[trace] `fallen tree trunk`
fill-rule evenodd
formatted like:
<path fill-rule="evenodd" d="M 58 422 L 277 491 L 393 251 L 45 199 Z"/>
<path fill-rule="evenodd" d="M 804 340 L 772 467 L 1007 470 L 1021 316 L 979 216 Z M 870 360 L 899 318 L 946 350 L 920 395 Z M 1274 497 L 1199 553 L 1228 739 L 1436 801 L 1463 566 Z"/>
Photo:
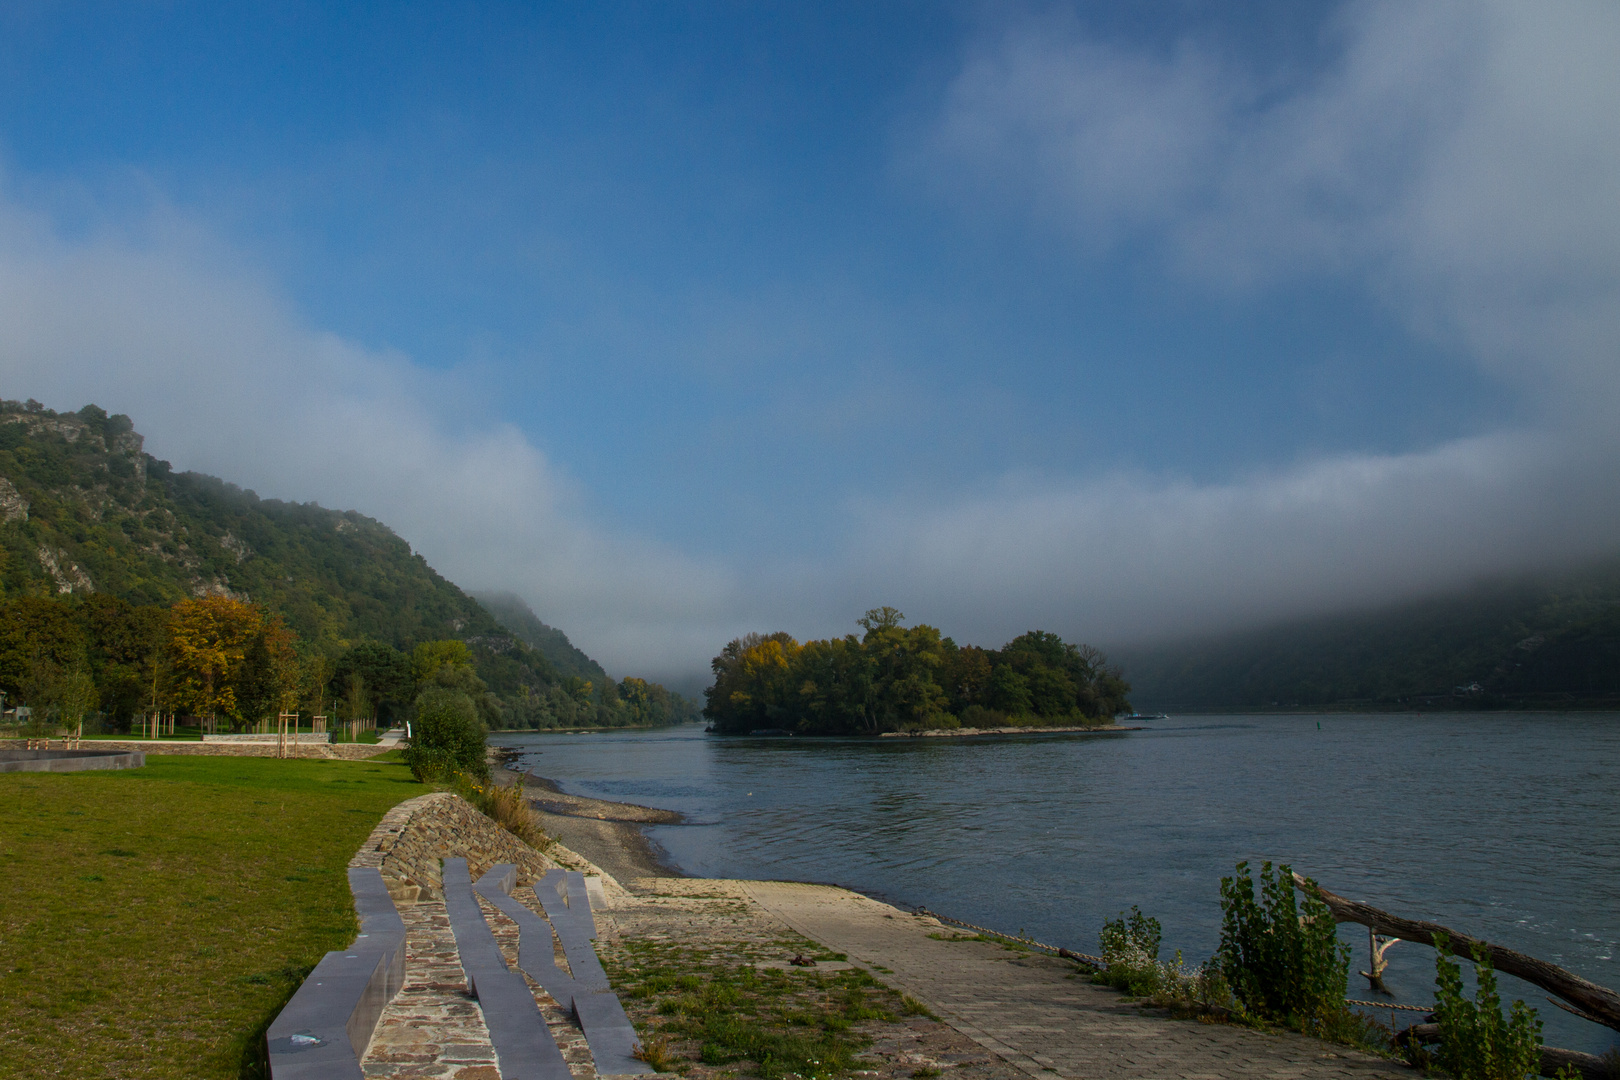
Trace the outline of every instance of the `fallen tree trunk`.
<path fill-rule="evenodd" d="M 1376 933 L 1433 946 L 1436 933 L 1446 936 L 1452 953 L 1471 959 L 1477 946 L 1482 947 L 1495 970 L 1516 976 L 1566 1000 L 1589 1019 L 1620 1031 L 1620 994 L 1585 979 L 1565 969 L 1504 947 L 1491 944 L 1434 923 L 1405 919 L 1360 902 L 1348 900 L 1309 883 L 1296 872 L 1294 882 L 1301 890 L 1325 903 L 1338 923 L 1348 921 L 1367 926 Z"/>
<path fill-rule="evenodd" d="M 1603 1058 L 1582 1052 L 1550 1047 L 1540 1047 L 1539 1073 L 1543 1076 L 1553 1076 L 1561 1069 L 1568 1067 L 1577 1071 L 1587 1080 L 1613 1080 Z M 1440 1040 L 1439 1025 L 1435 1023 L 1423 1023 L 1404 1029 L 1397 1037 L 1397 1042 L 1404 1047 L 1418 1043 L 1434 1043 Z"/>

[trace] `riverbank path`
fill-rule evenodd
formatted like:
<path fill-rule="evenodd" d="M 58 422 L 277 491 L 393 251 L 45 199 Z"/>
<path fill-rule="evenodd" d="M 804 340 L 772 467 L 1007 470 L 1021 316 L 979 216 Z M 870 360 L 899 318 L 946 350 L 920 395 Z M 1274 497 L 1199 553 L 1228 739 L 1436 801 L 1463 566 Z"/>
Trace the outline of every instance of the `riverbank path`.
<path fill-rule="evenodd" d="M 874 971 L 877 978 L 925 1003 L 950 1025 L 1031 1076 L 1106 1080 L 1137 1078 L 1304 1080 L 1411 1080 L 1415 1073 L 1408 1068 L 1293 1033 L 1269 1034 L 1231 1026 L 1170 1019 L 1165 1013 L 1126 1003 L 1118 992 L 1086 982 L 1069 962 L 966 937 L 925 916 L 916 916 L 840 888 L 781 882 L 742 883 L 755 903 L 797 932 Z"/>

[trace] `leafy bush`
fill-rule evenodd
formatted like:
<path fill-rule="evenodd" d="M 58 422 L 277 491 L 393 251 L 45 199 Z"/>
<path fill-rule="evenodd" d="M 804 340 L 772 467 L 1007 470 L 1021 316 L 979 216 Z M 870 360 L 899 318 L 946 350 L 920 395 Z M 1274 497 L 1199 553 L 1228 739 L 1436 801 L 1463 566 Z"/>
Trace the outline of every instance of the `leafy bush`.
<path fill-rule="evenodd" d="M 1260 1019 L 1276 1021 L 1303 1031 L 1325 1034 L 1343 1025 L 1349 1012 L 1344 1004 L 1351 950 L 1337 941 L 1334 918 L 1324 903 L 1307 894 L 1302 909 L 1296 902 L 1291 867 L 1282 864 L 1274 876 L 1270 862 L 1262 863 L 1260 898 L 1258 903 L 1247 862 L 1239 862 L 1234 877 L 1221 879 L 1223 921 L 1220 944 L 1212 963 L 1221 972 L 1241 1008 Z"/>
<path fill-rule="evenodd" d="M 1098 938 L 1105 965 L 1095 980 L 1164 1007 L 1201 1013 L 1213 1010 L 1231 1011 L 1233 1003 L 1231 995 L 1219 971 L 1209 966 L 1189 969 L 1183 964 L 1180 951 L 1171 962 L 1159 961 L 1158 956 L 1162 935 L 1160 923 L 1133 906 L 1130 915 L 1106 922 Z"/>
<path fill-rule="evenodd" d="M 1159 989 L 1163 981 L 1158 955 L 1162 937 L 1162 926 L 1156 919 L 1143 915 L 1135 904 L 1128 919 L 1123 911 L 1117 919 L 1106 922 L 1098 938 L 1105 964 L 1100 981 L 1139 997 L 1150 996 Z"/>
<path fill-rule="evenodd" d="M 1521 1080 L 1539 1069 L 1542 1024 L 1535 1011 L 1518 999 L 1504 1018 L 1493 968 L 1484 949 L 1477 947 L 1474 955 L 1477 988 L 1473 1003 L 1465 999 L 1459 965 L 1452 960 L 1447 936 L 1435 935 L 1437 999 L 1435 1014 L 1440 1030 L 1439 1064 L 1459 1080 Z"/>
<path fill-rule="evenodd" d="M 459 772 L 483 781 L 489 776 L 485 753 L 486 730 L 471 699 L 465 693 L 440 687 L 433 687 L 421 692 L 416 701 L 417 715 L 412 723 L 411 742 L 405 753 L 406 760 L 417 778 L 426 782 L 441 780 L 451 772 Z"/>

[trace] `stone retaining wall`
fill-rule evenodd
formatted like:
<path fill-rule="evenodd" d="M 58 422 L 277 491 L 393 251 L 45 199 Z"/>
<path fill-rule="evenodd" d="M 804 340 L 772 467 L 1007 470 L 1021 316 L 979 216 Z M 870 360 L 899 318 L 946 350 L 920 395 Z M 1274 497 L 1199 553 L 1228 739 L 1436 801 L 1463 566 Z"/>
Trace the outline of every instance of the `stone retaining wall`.
<path fill-rule="evenodd" d="M 213 734 L 204 733 L 201 741 L 205 743 L 258 743 L 267 742 L 274 745 L 283 737 L 274 732 L 254 732 L 248 733 Z M 325 732 L 300 732 L 295 735 L 289 732 L 285 737 L 286 741 L 307 745 L 327 745 L 330 735 Z"/>
<path fill-rule="evenodd" d="M 516 865 L 520 884 L 529 884 L 559 864 L 523 842 L 454 793 L 435 792 L 403 802 L 386 813 L 349 866 L 378 868 L 397 903 L 443 899 L 440 859 L 453 856 L 465 857 L 474 881 L 498 862 Z"/>
<path fill-rule="evenodd" d="M 124 741 L 100 740 L 87 740 L 80 744 L 82 748 L 94 747 L 120 751 L 143 751 L 149 754 L 178 754 L 227 756 L 277 757 L 277 745 L 273 740 L 265 743 L 249 742 L 234 743 L 138 740 Z M 306 759 L 362 760 L 381 755 L 394 747 L 371 744 L 306 744 L 297 746 L 297 753 L 288 755 Z"/>

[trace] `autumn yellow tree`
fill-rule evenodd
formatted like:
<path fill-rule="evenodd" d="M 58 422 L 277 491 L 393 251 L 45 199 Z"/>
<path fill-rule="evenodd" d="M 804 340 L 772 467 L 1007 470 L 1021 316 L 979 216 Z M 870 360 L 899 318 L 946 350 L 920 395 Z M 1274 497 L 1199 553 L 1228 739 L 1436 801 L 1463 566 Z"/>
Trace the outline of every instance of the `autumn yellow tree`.
<path fill-rule="evenodd" d="M 170 644 L 173 657 L 176 695 L 181 707 L 200 717 L 215 721 L 221 714 L 234 717 L 237 711 L 235 677 L 248 649 L 265 625 L 263 612 L 257 605 L 217 595 L 179 601 L 172 609 L 170 621 Z"/>

